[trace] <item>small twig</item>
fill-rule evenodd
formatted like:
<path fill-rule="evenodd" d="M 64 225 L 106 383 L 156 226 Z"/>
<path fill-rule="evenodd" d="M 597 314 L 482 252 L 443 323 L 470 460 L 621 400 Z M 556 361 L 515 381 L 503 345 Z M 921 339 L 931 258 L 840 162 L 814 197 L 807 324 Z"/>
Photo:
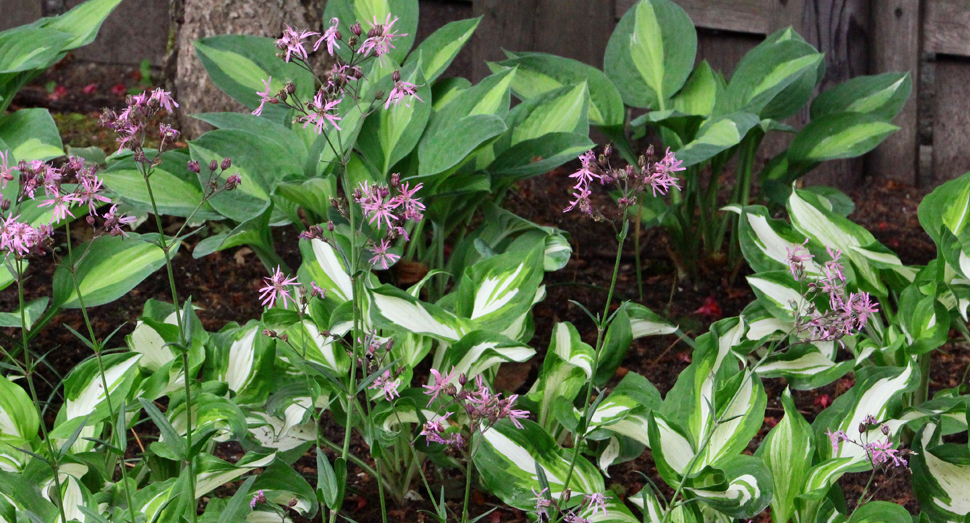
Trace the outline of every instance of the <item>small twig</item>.
<path fill-rule="evenodd" d="M 675 341 L 671 344 L 656 358 L 651 362 L 651 365 L 655 365 L 674 347 L 682 340 L 679 336 Z"/>
<path fill-rule="evenodd" d="M 143 454 L 145 453 L 145 449 L 137 433 L 133 427 L 131 431 L 140 449 Z"/>

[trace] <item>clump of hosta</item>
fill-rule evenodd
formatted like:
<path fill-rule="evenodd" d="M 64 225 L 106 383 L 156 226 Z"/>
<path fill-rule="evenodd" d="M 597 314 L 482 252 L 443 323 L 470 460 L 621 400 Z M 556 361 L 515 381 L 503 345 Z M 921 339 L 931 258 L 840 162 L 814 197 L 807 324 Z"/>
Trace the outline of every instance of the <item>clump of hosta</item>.
<path fill-rule="evenodd" d="M 636 205 L 641 194 L 650 191 L 653 196 L 666 194 L 672 188 L 680 189 L 680 185 L 674 173 L 685 170 L 682 164 L 668 148 L 663 158 L 654 157 L 654 147 L 650 147 L 645 154 L 640 156 L 636 165 L 629 165 L 619 168 L 613 168 L 610 159 L 612 147 L 607 146 L 603 154 L 597 157 L 592 150 L 580 156 L 581 169 L 568 177 L 576 179 L 576 183 L 573 187 L 573 200 L 564 212 L 568 212 L 577 209 L 598 221 L 608 219 L 602 212 L 594 207 L 590 199 L 591 193 L 590 184 L 596 182 L 619 193 L 617 203 L 621 211 Z"/>

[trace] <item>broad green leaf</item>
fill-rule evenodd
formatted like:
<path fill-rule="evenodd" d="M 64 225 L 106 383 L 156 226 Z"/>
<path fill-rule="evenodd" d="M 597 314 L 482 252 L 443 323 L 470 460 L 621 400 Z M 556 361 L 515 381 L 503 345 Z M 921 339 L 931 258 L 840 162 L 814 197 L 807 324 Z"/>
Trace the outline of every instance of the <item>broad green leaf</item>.
<path fill-rule="evenodd" d="M 534 422 L 522 420 L 523 429 L 519 429 L 504 419 L 479 436 L 479 447 L 472 458 L 486 488 L 507 504 L 521 510 L 535 509 L 533 490 L 542 490 L 536 469 L 540 466 L 549 484 L 549 495 L 554 499 L 558 499 L 562 493 L 566 476 L 569 470 L 572 454 L 559 446 L 551 435 Z M 602 477 L 596 467 L 580 456 L 576 461 L 569 486 L 573 496 L 603 492 L 605 488 Z"/>
<path fill-rule="evenodd" d="M 25 323 L 28 329 L 42 316 L 46 309 L 49 302 L 49 298 L 41 297 L 26 303 L 22 309 L 19 305 L 13 312 L 0 312 L 0 326 L 10 328 L 21 328 Z M 21 309 L 24 313 L 22 318 Z"/>
<path fill-rule="evenodd" d="M 406 66 L 418 60 L 425 79 L 429 84 L 437 79 L 448 67 L 461 50 L 472 35 L 481 21 L 481 17 L 457 21 L 446 24 L 422 41 L 418 46 L 408 57 L 404 64 Z"/>
<path fill-rule="evenodd" d="M 785 414 L 783 419 L 770 431 L 756 453 L 763 461 L 771 473 L 773 480 L 773 496 L 771 500 L 772 518 L 775 523 L 787 523 L 793 516 L 796 510 L 795 499 L 801 493 L 808 471 L 811 467 L 815 448 L 814 436 L 808 423 L 797 409 L 792 398 L 790 391 L 786 389 L 781 398 Z"/>
<path fill-rule="evenodd" d="M 169 151 L 161 155 L 162 163 L 154 169 L 150 180 L 155 203 L 160 214 L 188 217 L 199 208 L 194 218 L 205 219 L 218 219 L 221 215 L 215 212 L 208 203 L 200 205 L 203 199 L 203 194 L 195 174 L 187 169 L 188 154 L 183 151 Z M 146 212 L 153 212 L 152 203 L 145 180 L 133 158 L 130 156 L 115 163 L 108 169 L 100 173 L 106 187 L 116 194 L 124 202 Z"/>
<path fill-rule="evenodd" d="M 344 375 L 349 369 L 350 361 L 342 345 L 332 338 L 323 336 L 319 328 L 311 321 L 305 320 L 287 328 L 285 332 L 289 338 L 288 346 L 303 359 L 319 363 L 333 372 L 337 375 Z M 290 364 L 296 364 L 292 360 Z"/>
<path fill-rule="evenodd" d="M 582 341 L 576 328 L 571 323 L 557 323 L 553 328 L 550 341 L 538 378 L 528 393 L 529 399 L 539 404 L 538 418 L 541 426 L 549 428 L 555 420 L 551 413 L 552 404 L 555 398 L 563 397 L 571 401 L 576 398 L 580 390 L 592 376 L 592 366 L 594 355 L 592 347 Z"/>
<path fill-rule="evenodd" d="M 315 239 L 313 240 L 300 240 L 300 248 L 304 262 L 301 268 L 301 273 L 305 272 L 310 279 L 326 290 L 328 299 L 334 299 L 339 303 L 351 300 L 353 294 L 351 277 L 346 268 L 345 262 L 338 251 L 329 243 Z"/>
<path fill-rule="evenodd" d="M 453 343 L 462 338 L 466 333 L 471 331 L 467 321 L 435 305 L 421 302 L 405 292 L 387 284 L 369 291 L 369 308 L 371 319 L 376 326 L 397 331 L 415 333 L 430 336 L 443 341 Z"/>
<path fill-rule="evenodd" d="M 415 98 L 400 104 L 380 107 L 366 119 L 358 139 L 358 144 L 363 154 L 373 162 L 384 176 L 389 174 L 391 167 L 411 152 L 417 144 L 431 114 L 431 88 L 416 63 L 401 69 L 401 81 L 409 82 L 418 86 Z"/>
<path fill-rule="evenodd" d="M 808 249 L 802 245 L 806 237 L 793 230 L 786 221 L 773 219 L 767 208 L 760 206 L 747 206 L 740 210 L 740 245 L 746 260 L 757 273 L 790 269 L 787 262 L 789 253 L 799 248 Z M 812 258 L 803 263 L 806 275 L 821 275 L 822 268 Z"/>
<path fill-rule="evenodd" d="M 73 38 L 71 34 L 60 30 L 24 26 L 0 32 L 0 73 L 12 73 L 44 68 L 52 64 Z"/>
<path fill-rule="evenodd" d="M 588 138 L 586 133 L 572 133 L 552 132 L 539 137 L 523 141 L 502 152 L 495 160 L 488 165 L 488 169 L 501 183 L 510 184 L 515 181 L 545 173 L 577 157 L 581 154 L 593 148 L 595 144 Z"/>
<path fill-rule="evenodd" d="M 851 79 L 819 95 L 811 104 L 811 119 L 815 120 L 829 115 L 845 112 L 868 114 L 887 122 L 892 121 L 906 102 L 912 90 L 912 79 L 910 73 L 898 73 L 892 72 L 878 75 L 862 76 Z"/>
<path fill-rule="evenodd" d="M 429 122 L 428 127 L 421 141 L 421 147 L 426 147 L 427 142 L 436 140 L 439 133 L 457 124 L 466 117 L 480 115 L 491 115 L 500 117 L 503 121 L 508 113 L 511 95 L 510 89 L 516 74 L 516 69 L 507 69 L 491 75 L 472 86 L 462 90 L 448 103 L 436 109 Z"/>
<path fill-rule="evenodd" d="M 859 113 L 838 113 L 813 120 L 795 136 L 789 149 L 789 161 L 804 164 L 811 164 L 836 159 L 854 158 L 872 150 L 887 137 L 899 128 L 877 117 Z"/>
<path fill-rule="evenodd" d="M 493 73 L 506 68 L 516 69 L 516 75 L 512 85 L 512 91 L 516 96 L 525 101 L 566 86 L 585 81 L 588 86 L 590 102 L 589 109 L 590 124 L 601 126 L 618 126 L 623 124 L 625 118 L 623 102 L 618 91 L 610 80 L 602 71 L 576 60 L 544 53 L 533 53 L 509 53 L 510 59 L 496 63 L 488 63 Z"/>
<path fill-rule="evenodd" d="M 241 113 L 222 112 L 220 113 L 205 113 L 192 115 L 193 118 L 203 121 L 219 129 L 246 131 L 258 135 L 264 140 L 271 141 L 281 146 L 289 157 L 300 163 L 305 162 L 308 154 L 307 147 L 297 133 L 286 126 L 274 121 L 249 114 Z"/>
<path fill-rule="evenodd" d="M 671 100 L 672 109 L 685 114 L 707 117 L 711 114 L 714 108 L 718 91 L 718 82 L 716 78 L 716 74 L 706 60 L 702 60 L 694 69 L 682 88 Z"/>
<path fill-rule="evenodd" d="M 848 523 L 911 523 L 913 519 L 908 510 L 900 504 L 883 501 L 870 501 L 856 509 L 848 520 Z"/>
<path fill-rule="evenodd" d="M 687 167 L 701 163 L 730 148 L 738 145 L 750 130 L 760 123 L 760 119 L 756 115 L 748 113 L 736 113 L 723 116 L 710 120 L 700 128 L 695 139 L 676 151 L 676 157 L 683 162 L 683 166 Z"/>
<path fill-rule="evenodd" d="M 132 234 L 128 237 L 118 236 L 103 236 L 75 248 L 73 252 L 80 260 L 73 278 L 65 264 L 72 262 L 66 258 L 55 272 L 53 285 L 54 289 L 52 308 L 80 308 L 82 299 L 84 307 L 92 307 L 112 302 L 125 294 L 165 264 L 165 254 L 154 242 L 158 238 L 155 234 L 143 235 Z M 74 284 L 74 277 L 77 277 L 80 297 Z M 173 256 L 178 246 L 174 245 L 172 249 Z"/>
<path fill-rule="evenodd" d="M 38 439 L 39 417 L 32 401 L 25 390 L 18 384 L 12 382 L 3 376 L 0 380 L 0 442 L 7 440 L 8 438 L 25 441 L 33 441 Z"/>
<path fill-rule="evenodd" d="M 497 332 L 503 331 L 517 318 L 531 309 L 533 299 L 544 275 L 542 264 L 544 249 L 534 248 L 530 251 L 512 251 L 483 260 L 466 269 L 459 282 L 457 299 L 456 314 L 469 319 L 480 328 Z"/>
<path fill-rule="evenodd" d="M 759 376 L 763 378 L 784 378 L 794 390 L 801 390 L 812 389 L 828 385 L 853 370 L 856 361 L 850 360 L 837 363 L 833 361 L 831 357 L 813 344 L 801 344 L 783 353 L 769 357 L 757 370 Z M 787 324 L 785 331 L 789 331 L 794 328 L 794 324 Z"/>
<path fill-rule="evenodd" d="M 269 88 L 272 95 L 284 88 L 287 81 L 292 81 L 297 89 L 296 94 L 301 100 L 310 100 L 315 90 L 314 79 L 311 73 L 293 63 L 286 63 L 277 57 L 276 41 L 272 38 L 243 35 L 219 35 L 194 41 L 196 52 L 214 84 L 232 98 L 250 109 L 256 109 L 260 104 L 260 98 L 257 92 L 264 92 L 266 88 L 264 82 L 272 79 Z M 277 122 L 282 122 L 288 110 L 281 106 L 266 104 L 261 115 Z"/>
<path fill-rule="evenodd" d="M 64 32 L 73 36 L 64 46 L 63 50 L 69 50 L 90 44 L 96 37 L 104 20 L 109 16 L 121 0 L 86 0 L 64 14 L 52 18 L 45 22 L 42 27 Z"/>
<path fill-rule="evenodd" d="M 234 401 L 240 404 L 253 403 L 264 400 L 270 392 L 272 384 L 271 379 L 276 352 L 274 342 L 262 333 L 264 328 L 259 322 L 251 321 L 244 326 L 222 332 L 212 335 L 211 342 L 207 347 L 207 363 L 204 371 L 208 379 L 215 379 L 227 384 L 230 391 L 235 393 Z"/>
<path fill-rule="evenodd" d="M 32 161 L 36 160 L 45 161 L 65 154 L 63 150 L 63 145 L 55 123 L 48 110 L 38 108 L 36 109 L 23 109 L 0 117 L 0 137 L 18 161 Z"/>
<path fill-rule="evenodd" d="M 469 160 L 474 152 L 485 146 L 506 131 L 507 127 L 500 117 L 489 114 L 477 114 L 463 118 L 451 126 L 440 130 L 430 139 L 422 141 L 418 149 L 418 155 L 420 163 L 419 176 L 429 176 L 443 172 L 460 165 Z"/>
<path fill-rule="evenodd" d="M 670 0 L 639 0 L 621 19 L 611 37 L 606 50 L 604 71 L 616 86 L 626 104 L 631 106 L 652 109 L 665 109 L 665 102 L 681 89 L 691 72 L 696 53 L 697 37 L 693 24 L 684 10 Z"/>
<path fill-rule="evenodd" d="M 763 118 L 782 120 L 795 112 L 807 103 L 815 86 L 817 70 L 824 57 L 810 45 L 799 39 L 775 41 L 769 38 L 744 56 L 735 70 L 723 96 L 717 100 L 715 115 L 740 111 L 754 113 Z M 802 86 L 810 87 L 806 93 Z"/>
<path fill-rule="evenodd" d="M 959 237 L 966 229 L 967 225 L 970 221 L 970 172 L 946 182 L 937 187 L 920 202 L 918 210 L 919 221 L 924 230 L 934 241 L 939 246 L 943 246 L 943 238 L 940 230 L 945 226 L 955 235 Z"/>

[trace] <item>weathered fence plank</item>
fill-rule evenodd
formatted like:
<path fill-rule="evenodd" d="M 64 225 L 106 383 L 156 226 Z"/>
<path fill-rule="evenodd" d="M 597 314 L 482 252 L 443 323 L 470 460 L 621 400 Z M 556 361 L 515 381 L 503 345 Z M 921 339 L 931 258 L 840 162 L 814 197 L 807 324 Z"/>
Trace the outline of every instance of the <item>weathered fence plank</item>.
<path fill-rule="evenodd" d="M 925 50 L 931 52 L 970 57 L 970 4 L 965 0 L 926 0 L 924 25 L 925 45 Z"/>
<path fill-rule="evenodd" d="M 920 180 L 921 185 L 934 185 L 959 176 L 970 170 L 970 152 L 967 141 L 967 131 L 970 127 L 970 110 L 968 102 L 970 98 L 970 61 L 964 58 L 949 58 L 939 57 L 935 65 L 936 69 L 935 103 L 937 107 L 933 121 L 933 150 L 932 179 Z"/>
<path fill-rule="evenodd" d="M 473 53 L 473 81 L 477 81 L 491 73 L 485 61 L 503 60 L 505 56 L 501 49 L 517 51 L 531 51 L 535 40 L 537 0 L 475 0 L 473 4 L 473 16 L 482 16 L 482 20 L 472 39 Z"/>
<path fill-rule="evenodd" d="M 766 34 L 771 26 L 773 13 L 769 8 L 776 0 L 725 0 L 714 2 L 710 0 L 675 0 L 690 16 L 696 26 L 705 28 L 756 34 Z M 635 4 L 637 0 L 616 0 L 617 14 L 619 17 Z"/>
<path fill-rule="evenodd" d="M 892 135 L 870 155 L 868 169 L 870 175 L 882 177 L 910 184 L 918 184 L 919 143 L 918 138 L 918 114 L 920 55 L 920 0 L 880 0 L 873 3 L 872 11 L 873 30 L 870 73 L 879 73 L 895 71 L 909 71 L 913 78 L 913 93 L 894 122 L 901 129 Z"/>

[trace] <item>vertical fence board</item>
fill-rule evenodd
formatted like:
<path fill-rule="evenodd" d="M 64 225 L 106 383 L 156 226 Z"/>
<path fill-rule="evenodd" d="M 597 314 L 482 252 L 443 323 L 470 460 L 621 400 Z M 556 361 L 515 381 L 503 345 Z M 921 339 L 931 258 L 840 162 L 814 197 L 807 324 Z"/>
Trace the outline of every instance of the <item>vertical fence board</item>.
<path fill-rule="evenodd" d="M 673 0 L 688 13 L 696 26 L 705 28 L 744 33 L 761 34 L 767 33 L 772 19 L 772 12 L 767 7 L 778 0 L 722 0 L 714 2 L 710 0 Z M 617 0 L 617 15 L 622 16 L 638 0 Z"/>
<path fill-rule="evenodd" d="M 493 61 L 506 59 L 502 49 L 514 51 L 535 51 L 537 0 L 473 0 L 473 16 L 482 16 L 482 20 L 472 39 L 473 53 L 473 81 L 476 82 L 489 75 L 490 71 L 485 61 Z M 562 30 L 562 34 L 570 34 L 581 29 L 583 25 L 579 24 Z"/>
<path fill-rule="evenodd" d="M 922 185 L 934 185 L 959 176 L 970 170 L 970 151 L 967 144 L 967 129 L 970 129 L 970 60 L 955 57 L 949 58 L 939 57 L 935 65 L 937 78 L 935 97 L 937 109 L 935 113 L 933 128 L 933 149 L 932 178 L 919 180 Z"/>
<path fill-rule="evenodd" d="M 873 34 L 871 72 L 910 71 L 913 77 L 914 91 L 894 123 L 901 129 L 892 135 L 869 156 L 869 174 L 915 185 L 918 180 L 918 112 L 920 56 L 920 0 L 880 0 L 872 4 Z"/>
<path fill-rule="evenodd" d="M 942 53 L 963 56 L 970 56 L 970 4 L 965 0 L 927 0 L 925 10 L 924 29 L 925 41 L 924 50 L 935 53 Z"/>
<path fill-rule="evenodd" d="M 560 0 L 538 0 L 537 5 L 534 30 L 536 51 L 552 53 L 575 59 L 602 69 L 605 50 L 610 36 L 615 26 L 613 0 L 575 0 L 567 2 Z"/>

